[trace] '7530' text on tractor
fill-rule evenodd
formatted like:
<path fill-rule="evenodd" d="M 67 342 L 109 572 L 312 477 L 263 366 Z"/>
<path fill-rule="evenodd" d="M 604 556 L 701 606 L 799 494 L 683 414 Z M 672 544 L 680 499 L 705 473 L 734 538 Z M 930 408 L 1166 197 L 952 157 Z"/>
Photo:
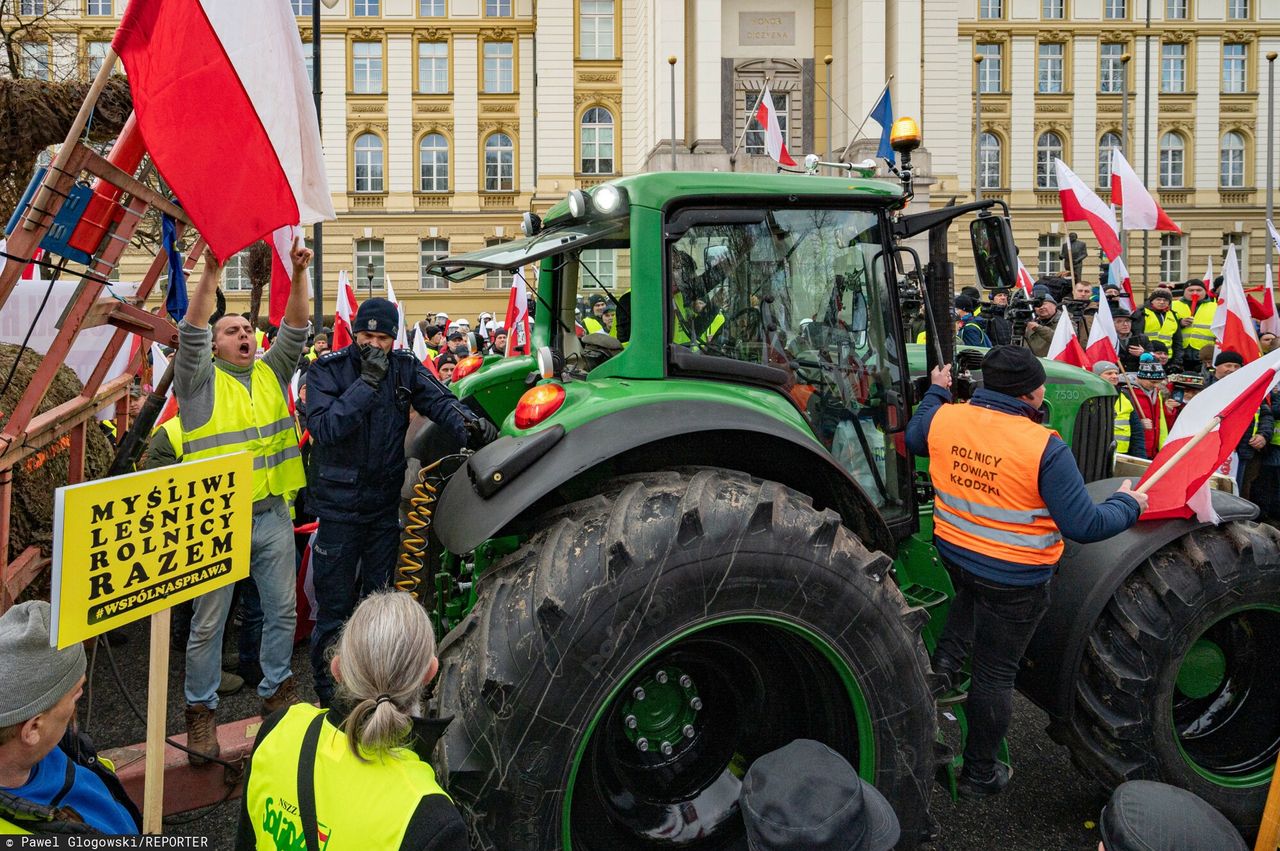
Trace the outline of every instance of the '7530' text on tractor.
<path fill-rule="evenodd" d="M 576 192 L 540 219 L 526 217 L 526 238 L 438 262 L 433 270 L 453 281 L 537 266 L 535 356 L 494 359 L 456 383 L 459 398 L 500 426 L 503 438 L 466 457 L 432 424 L 411 436 L 409 452 L 424 464 L 409 536 L 427 544 L 426 565 L 414 576 L 444 638 L 432 710 L 455 717 L 436 754 L 445 780 L 483 847 L 509 849 L 728 848 L 743 835 L 737 804 L 741 777 L 755 757 L 803 736 L 836 748 L 894 804 L 907 847 L 930 835 L 929 792 L 939 757 L 928 653 L 944 622 L 953 587 L 932 546 L 930 496 L 923 465 L 906 451 L 902 435 L 928 364 L 954 358 L 980 382 L 977 356 L 951 350 L 946 227 L 968 211 L 978 277 L 988 287 L 1012 282 L 1015 259 L 1007 215 L 992 215 L 990 201 L 908 215 L 909 165 L 901 181 L 786 174 L 644 174 Z M 1051 734 L 1103 788 L 1133 777 L 1157 778 L 1196 791 L 1247 830 L 1256 825 L 1280 739 L 1280 538 L 1255 522 L 1253 505 L 1221 493 L 1217 528 L 1183 520 L 1146 523 L 1106 543 L 1068 546 L 1052 589 L 1053 604 L 1025 658 L 1019 685 L 1051 718 Z M 1096 498 L 1111 491 L 1113 388 L 1081 370 L 1049 362 L 1048 421 L 1071 445 Z M 631 290 L 619 295 L 615 335 L 576 335 L 574 306 L 584 288 L 608 288 L 627 271 Z M 930 346 L 906 345 L 904 305 L 914 295 L 927 306 Z M 931 251 L 924 270 L 905 240 L 928 232 Z"/>

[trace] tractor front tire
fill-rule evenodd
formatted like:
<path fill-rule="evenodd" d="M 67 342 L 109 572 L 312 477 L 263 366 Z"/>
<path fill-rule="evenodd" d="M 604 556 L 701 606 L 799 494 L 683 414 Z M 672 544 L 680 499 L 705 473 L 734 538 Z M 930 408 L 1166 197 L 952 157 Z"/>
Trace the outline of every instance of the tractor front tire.
<path fill-rule="evenodd" d="M 1133 571 L 1111 599 L 1091 632 L 1077 681 L 1075 709 L 1068 740 L 1077 767 L 1108 789 L 1130 778 L 1159 780 L 1190 790 L 1222 812 L 1248 836 L 1256 832 L 1280 744 L 1280 534 L 1272 527 L 1246 521 L 1198 529 L 1163 547 Z"/>
<path fill-rule="evenodd" d="M 476 607 L 442 643 L 440 679 L 434 701 L 440 716 L 456 716 L 436 753 L 447 783 L 483 848 L 522 849 L 729 848 L 744 835 L 736 803 L 741 779 L 753 759 L 798 738 L 818 739 L 838 750 L 893 803 L 903 829 L 903 847 L 912 847 L 933 829 L 927 807 L 934 768 L 935 712 L 926 679 L 929 664 L 919 634 L 926 617 L 908 606 L 888 575 L 889 558 L 868 552 L 833 512 L 815 510 L 808 498 L 777 484 L 718 468 L 651 473 L 617 479 L 602 494 L 555 510 L 539 522 L 540 532 L 481 579 Z"/>

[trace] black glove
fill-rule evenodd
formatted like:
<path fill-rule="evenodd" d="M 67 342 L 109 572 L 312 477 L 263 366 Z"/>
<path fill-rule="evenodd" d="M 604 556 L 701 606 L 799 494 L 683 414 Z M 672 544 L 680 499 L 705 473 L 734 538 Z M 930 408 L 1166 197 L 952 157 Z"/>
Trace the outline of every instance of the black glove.
<path fill-rule="evenodd" d="M 360 378 L 375 389 L 387 373 L 389 366 L 388 354 L 382 349 L 376 346 L 366 344 L 360 348 L 362 362 Z"/>
<path fill-rule="evenodd" d="M 467 449 L 478 450 L 499 438 L 499 431 L 488 419 L 480 418 L 467 421 L 466 426 L 468 433 Z"/>

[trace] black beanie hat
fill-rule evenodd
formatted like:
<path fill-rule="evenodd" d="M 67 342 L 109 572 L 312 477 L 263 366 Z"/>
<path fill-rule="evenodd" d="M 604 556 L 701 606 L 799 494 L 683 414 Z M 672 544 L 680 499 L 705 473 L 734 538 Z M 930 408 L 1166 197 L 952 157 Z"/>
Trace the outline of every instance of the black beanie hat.
<path fill-rule="evenodd" d="M 395 337 L 398 330 L 398 311 L 396 306 L 386 299 L 377 297 L 367 299 L 360 304 L 353 325 L 353 334 L 363 331 L 374 333 L 380 333 Z"/>
<path fill-rule="evenodd" d="M 989 350 L 982 362 L 983 385 L 986 389 L 1016 397 L 1028 394 L 1044 384 L 1046 380 L 1046 373 L 1044 367 L 1031 351 L 1025 347 L 1005 346 L 998 346 Z"/>
<path fill-rule="evenodd" d="M 1214 365 L 1216 366 L 1228 363 L 1233 363 L 1241 366 L 1245 363 L 1241 354 L 1234 351 L 1227 350 L 1219 352 L 1214 361 Z"/>

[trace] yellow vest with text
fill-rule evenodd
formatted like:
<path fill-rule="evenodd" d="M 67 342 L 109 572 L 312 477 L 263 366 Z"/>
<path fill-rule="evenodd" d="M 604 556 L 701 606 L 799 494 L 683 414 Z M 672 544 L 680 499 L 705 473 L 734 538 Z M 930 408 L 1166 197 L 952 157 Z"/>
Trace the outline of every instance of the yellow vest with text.
<path fill-rule="evenodd" d="M 1062 536 L 1038 490 L 1040 463 L 1049 439 L 1057 433 L 1024 417 L 1002 413 L 969 404 L 941 405 L 930 423 L 928 437 L 931 479 L 935 491 L 934 532 L 938 538 L 977 554 L 1017 564 L 1048 565 L 1058 563 L 1064 548 Z"/>
<path fill-rule="evenodd" d="M 291 500 L 306 484 L 295 422 L 290 412 L 278 379 L 266 363 L 257 360 L 252 367 L 252 397 L 238 379 L 220 368 L 214 368 L 214 413 L 208 422 L 193 430 L 183 429 L 181 433 L 183 460 L 192 461 L 244 451 L 253 454 L 254 478 L 253 501 L 257 501 L 272 495 Z"/>
<path fill-rule="evenodd" d="M 1116 449 L 1118 453 L 1128 454 L 1130 449 L 1132 435 L 1131 424 L 1131 416 L 1134 411 L 1134 407 L 1132 403 L 1124 393 L 1120 393 L 1114 406 L 1114 436 L 1116 440 Z"/>
<path fill-rule="evenodd" d="M 1198 303 L 1192 325 L 1182 329 L 1182 338 L 1184 346 L 1198 353 L 1205 345 L 1214 345 L 1216 341 L 1211 327 L 1218 308 L 1217 302 L 1211 298 L 1207 298 Z M 1180 319 L 1192 316 L 1190 306 L 1187 302 L 1180 300 L 1174 302 L 1171 311 Z"/>
<path fill-rule="evenodd" d="M 322 723 L 314 765 L 314 796 L 319 845 L 323 851 L 338 851 L 400 848 L 407 824 L 424 796 L 446 794 L 436 781 L 433 768 L 408 748 L 398 748 L 383 756 L 374 756 L 366 763 L 352 754 L 346 734 L 325 719 Z M 248 785 L 244 792 L 245 804 L 259 850 L 307 849 L 298 808 L 299 756 L 308 725 L 324 710 L 304 703 L 291 706 L 280 720 L 258 743 L 252 757 Z"/>
<path fill-rule="evenodd" d="M 1179 327 L 1178 318 L 1172 309 L 1166 311 L 1162 321 L 1153 310 L 1144 310 L 1144 334 L 1152 340 L 1158 340 L 1164 343 L 1172 355 L 1172 344 L 1174 335 Z"/>

